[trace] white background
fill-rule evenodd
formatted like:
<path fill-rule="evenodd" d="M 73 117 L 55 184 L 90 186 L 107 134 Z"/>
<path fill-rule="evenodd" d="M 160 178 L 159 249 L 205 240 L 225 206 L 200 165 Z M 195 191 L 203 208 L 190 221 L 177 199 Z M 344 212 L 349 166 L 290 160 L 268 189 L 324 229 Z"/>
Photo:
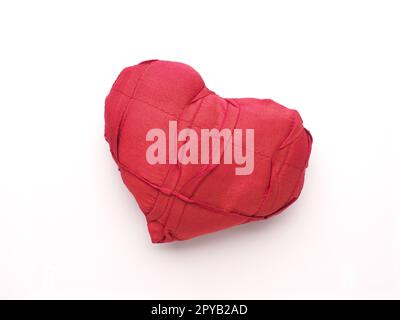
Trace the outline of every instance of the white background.
<path fill-rule="evenodd" d="M 399 184 L 400 36 L 399 1 L 169 1 L 64 1 L 7 1 L 0 4 L 0 134 L 1 138 L 0 177 L 0 298 L 345 298 L 400 298 L 400 208 L 398 200 Z M 260 223 L 252 223 L 184 242 L 160 245 L 151 245 L 144 219 L 135 201 L 123 184 L 103 136 L 104 99 L 121 68 L 154 58 L 188 63 L 200 72 L 209 88 L 226 97 L 249 97 L 270 98 L 299 111 L 314 137 L 314 145 L 302 195 L 296 204 L 281 215 Z"/>

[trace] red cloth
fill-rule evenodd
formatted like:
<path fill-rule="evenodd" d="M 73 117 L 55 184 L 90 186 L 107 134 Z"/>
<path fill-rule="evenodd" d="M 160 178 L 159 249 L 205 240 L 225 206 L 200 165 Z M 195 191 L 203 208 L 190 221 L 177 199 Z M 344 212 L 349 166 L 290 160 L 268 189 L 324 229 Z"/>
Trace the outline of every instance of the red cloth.
<path fill-rule="evenodd" d="M 297 111 L 289 109 L 269 99 L 242 98 L 238 99 L 224 99 L 206 88 L 203 79 L 192 67 L 181 63 L 155 60 L 149 60 L 123 70 L 113 85 L 105 104 L 105 135 L 124 182 L 137 201 L 147 220 L 151 240 L 156 243 L 183 240 L 248 222 L 264 219 L 281 211 L 294 202 L 300 194 L 311 149 L 312 137 L 303 127 L 301 118 Z M 168 134 L 168 125 L 171 120 L 177 121 L 178 129 L 192 128 L 200 134 L 200 128 L 254 129 L 254 171 L 248 175 L 235 175 L 236 164 L 149 164 L 146 159 L 146 149 L 153 143 L 145 140 L 147 132 L 154 128 L 163 129 Z"/>

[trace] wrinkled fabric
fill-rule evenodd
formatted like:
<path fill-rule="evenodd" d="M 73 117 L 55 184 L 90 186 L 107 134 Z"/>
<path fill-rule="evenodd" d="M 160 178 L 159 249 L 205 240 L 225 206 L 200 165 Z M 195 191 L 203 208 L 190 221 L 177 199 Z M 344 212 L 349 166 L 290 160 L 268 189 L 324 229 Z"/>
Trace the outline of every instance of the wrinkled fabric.
<path fill-rule="evenodd" d="M 305 171 L 311 151 L 312 137 L 302 124 L 302 120 L 298 112 L 287 108 L 269 99 L 242 98 L 238 99 L 225 99 L 208 89 L 200 75 L 188 65 L 170 61 L 149 60 L 123 70 L 113 85 L 105 103 L 105 137 L 109 144 L 112 155 L 119 168 L 124 183 L 136 199 L 146 218 L 152 242 L 157 243 L 188 239 L 248 222 L 262 220 L 280 212 L 291 204 L 299 197 L 304 181 Z M 178 130 L 190 127 L 200 134 L 202 128 L 254 129 L 254 171 L 248 175 L 235 175 L 236 164 L 149 164 L 146 160 L 146 150 L 152 142 L 146 141 L 146 132 L 157 127 L 168 133 L 168 123 L 173 120 L 177 121 Z"/>

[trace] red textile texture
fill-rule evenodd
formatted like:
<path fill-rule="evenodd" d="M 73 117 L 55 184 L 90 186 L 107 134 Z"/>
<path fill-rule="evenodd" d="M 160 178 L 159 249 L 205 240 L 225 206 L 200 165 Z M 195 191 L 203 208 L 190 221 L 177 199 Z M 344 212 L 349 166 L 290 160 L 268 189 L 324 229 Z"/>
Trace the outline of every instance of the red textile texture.
<path fill-rule="evenodd" d="M 303 126 L 299 112 L 287 108 L 269 99 L 242 98 L 238 99 L 225 99 L 210 91 L 199 74 L 188 65 L 170 61 L 149 60 L 123 70 L 113 85 L 105 103 L 105 137 L 109 144 L 112 155 L 120 170 L 123 181 L 136 199 L 146 218 L 152 242 L 157 243 L 188 239 L 252 221 L 262 220 L 280 212 L 294 202 L 299 196 L 303 186 L 305 171 L 311 151 L 312 137 Z M 168 134 L 168 123 L 173 120 L 177 121 L 178 131 L 190 127 L 200 134 L 202 128 L 254 129 L 254 171 L 248 175 L 235 175 L 236 164 L 149 164 L 146 159 L 146 150 L 152 142 L 146 141 L 146 133 L 153 128 L 163 129 Z"/>

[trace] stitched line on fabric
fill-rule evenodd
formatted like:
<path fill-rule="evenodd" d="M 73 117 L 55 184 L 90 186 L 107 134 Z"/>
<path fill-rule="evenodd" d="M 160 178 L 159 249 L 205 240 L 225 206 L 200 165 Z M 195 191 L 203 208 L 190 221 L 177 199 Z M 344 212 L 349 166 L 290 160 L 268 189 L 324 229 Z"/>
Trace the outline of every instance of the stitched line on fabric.
<path fill-rule="evenodd" d="M 284 210 L 296 201 L 300 195 L 300 193 L 294 198 L 292 198 L 296 192 L 300 192 L 298 190 L 300 183 L 304 183 L 304 177 L 306 169 L 306 167 L 305 167 L 300 174 L 297 182 L 288 200 L 287 204 L 280 209 L 280 210 Z M 308 156 L 306 160 L 306 164 L 308 163 L 311 153 L 311 145 L 309 139 L 308 141 Z M 305 130 L 307 134 L 309 133 L 307 132 L 309 131 Z"/>
<path fill-rule="evenodd" d="M 272 185 L 272 180 L 273 164 L 271 160 L 271 175 L 269 181 L 269 185 L 264 195 L 261 200 L 256 212 L 251 216 L 257 216 L 262 207 L 269 197 L 272 189 L 271 187 Z M 295 114 L 294 112 L 291 118 L 291 123 L 288 134 L 282 141 L 279 146 L 282 146 L 283 142 L 286 141 L 292 132 L 295 126 Z M 286 162 L 290 151 L 291 146 L 290 144 L 285 155 L 283 163 L 284 162 Z M 276 178 L 279 179 L 281 170 L 283 166 L 282 162 L 276 174 Z M 276 152 L 281 149 L 279 147 L 275 152 Z"/>
<path fill-rule="evenodd" d="M 116 131 L 117 136 L 116 139 L 117 139 L 115 149 L 116 147 L 116 158 L 118 162 L 119 160 L 119 148 L 120 134 L 122 130 L 125 123 L 128 112 L 130 102 L 131 102 L 136 92 L 138 86 L 143 76 L 150 67 L 155 61 L 151 61 L 148 65 L 143 71 L 139 78 L 138 79 L 133 90 L 132 91 L 132 95 L 130 96 L 128 95 L 129 99 L 124 109 Z M 111 92 L 112 90 L 117 91 L 112 87 Z"/>
<path fill-rule="evenodd" d="M 265 179 L 268 181 L 268 185 L 265 191 L 265 193 L 261 200 L 259 205 L 255 212 L 252 216 L 256 216 L 257 215 L 269 196 L 272 189 L 272 180 L 273 174 L 272 176 L 273 170 L 273 163 L 274 162 L 270 161 L 270 166 L 269 175 L 268 179 Z"/>
<path fill-rule="evenodd" d="M 307 153 L 308 151 L 308 156 L 302 169 L 298 169 L 301 171 L 299 180 L 297 182 L 293 191 L 288 199 L 288 202 L 293 195 L 297 188 L 300 182 L 301 178 L 305 171 L 307 167 L 308 160 L 310 156 L 311 151 L 310 146 L 310 144 L 308 144 L 308 148 Z M 298 139 L 300 139 L 301 135 L 298 135 L 293 141 L 291 144 L 285 146 L 285 148 L 287 148 L 285 159 L 287 159 L 291 149 L 293 143 L 297 142 Z M 270 193 L 266 193 L 264 200 L 261 204 L 258 210 L 253 216 L 256 217 L 260 217 L 261 212 L 259 212 L 264 204 Z M 277 179 L 279 179 L 284 164 L 281 164 L 281 166 L 278 171 L 277 174 Z M 283 207 L 284 208 L 290 205 L 290 203 L 286 203 Z M 279 192 L 279 186 L 280 184 L 278 182 L 277 187 L 277 192 Z M 275 203 L 271 203 L 271 207 L 273 207 Z M 274 212 L 272 215 L 275 214 Z M 295 199 L 294 198 L 293 203 Z"/>
<path fill-rule="evenodd" d="M 120 164 L 120 169 L 134 176 L 140 180 L 144 182 L 150 186 L 164 194 L 169 196 L 173 196 L 189 204 L 197 205 L 203 208 L 208 209 L 221 214 L 233 216 L 238 216 L 246 218 L 251 218 L 251 220 L 258 220 L 262 219 L 258 217 L 254 219 L 246 213 L 230 210 L 226 210 L 206 203 L 193 200 L 178 192 L 174 192 L 170 189 L 161 187 L 161 186 L 153 183 L 148 180 L 135 172 L 124 166 Z"/>
<path fill-rule="evenodd" d="M 180 119 L 183 114 L 185 110 L 192 102 L 191 101 L 183 107 L 177 118 L 176 117 L 175 115 L 173 116 L 177 122 L 178 124 L 178 121 L 182 121 L 184 119 Z M 165 176 L 161 185 L 163 187 L 170 173 L 172 166 L 170 166 Z M 154 209 L 158 200 L 160 193 L 161 192 L 158 192 L 155 200 L 150 211 L 147 213 L 151 213 Z M 161 213 L 161 215 L 156 218 L 156 220 L 160 219 L 164 214 L 167 209 L 170 202 L 170 199 L 168 199 L 168 201 L 164 210 L 165 211 Z M 147 103 L 147 104 L 156 108 L 159 110 L 168 114 L 170 114 L 165 111 L 157 107 Z M 205 86 L 194 96 L 196 97 L 205 87 Z M 146 102 L 139 100 L 140 101 L 146 103 Z M 179 176 L 181 173 L 182 172 L 179 172 Z"/>
<path fill-rule="evenodd" d="M 279 182 L 280 175 L 283 167 L 283 163 L 285 163 L 286 162 L 289 155 L 290 150 L 293 144 L 289 144 L 287 147 L 287 151 L 285 155 L 285 157 L 278 170 L 276 174 L 276 178 Z M 261 202 L 257 212 L 252 217 L 257 216 L 261 213 L 258 212 L 262 207 L 267 200 L 267 199 L 270 195 L 270 191 L 273 189 L 268 188 L 268 192 L 266 192 Z M 285 139 L 284 138 L 280 144 L 281 146 L 285 140 L 289 137 L 293 130 L 295 125 L 295 121 L 294 120 L 295 114 L 293 114 L 291 121 L 291 125 L 289 131 L 289 133 Z M 271 208 L 273 208 L 275 204 L 277 198 L 275 196 L 275 198 L 271 204 Z M 277 191 L 279 191 L 279 186 L 280 184 L 278 182 L 277 187 Z M 272 161 L 271 163 L 271 176 L 272 174 Z M 275 152 L 277 153 L 279 149 L 278 148 Z M 270 181 L 270 182 L 272 186 L 272 181 Z"/>
<path fill-rule="evenodd" d="M 188 184 L 192 183 L 192 181 L 202 177 L 203 181 L 218 165 L 219 164 L 209 164 L 195 176 L 185 183 L 182 187 L 183 190 Z M 218 130 L 220 130 L 223 128 L 227 118 L 228 114 L 228 108 L 227 106 L 224 112 L 224 117 Z M 220 164 L 221 162 L 222 157 L 223 159 L 225 153 L 225 149 L 222 148 L 222 151 L 220 157 Z M 232 139 L 232 134 L 228 139 L 226 144 L 233 142 Z M 238 114 L 237 118 L 233 127 L 234 128 L 236 127 L 239 114 Z M 192 197 L 196 191 L 197 187 L 192 193 Z M 202 181 L 201 181 L 197 184 L 200 185 Z"/>
<path fill-rule="evenodd" d="M 180 240 L 175 236 L 171 228 L 166 229 L 170 224 L 170 212 L 174 205 L 176 197 L 173 198 L 169 197 L 164 210 L 160 216 L 156 220 L 160 223 L 160 219 L 165 215 L 167 215 L 167 219 L 164 226 L 164 235 L 160 242 L 164 241 L 167 235 L 172 239 Z M 182 174 L 182 166 L 178 163 L 177 163 L 179 170 L 178 179 L 177 179 L 171 192 L 172 193 L 176 192 L 176 189 L 180 181 Z M 203 104 L 203 100 L 201 100 L 197 109 L 190 123 L 190 127 L 192 126 Z M 175 214 L 179 215 L 178 222 L 180 221 L 184 213 L 186 206 L 186 201 L 181 212 Z M 184 111 L 193 102 L 191 102 L 185 106 L 180 115 L 179 118 L 182 116 Z M 168 177 L 171 169 L 170 167 L 165 178 Z M 163 180 L 162 187 L 164 184 L 166 179 Z M 197 96 L 205 87 L 196 95 Z M 161 193 L 158 191 L 158 195 Z M 176 227 L 172 229 L 176 229 Z"/>
<path fill-rule="evenodd" d="M 264 219 L 268 218 L 277 214 L 289 207 L 291 205 L 298 199 L 299 195 L 297 197 L 293 198 L 292 198 L 295 193 L 297 190 L 302 179 L 306 169 L 305 168 L 301 174 L 300 172 L 300 175 L 293 190 L 290 195 L 285 205 L 283 205 L 283 206 L 272 213 L 264 217 Z M 262 216 L 259 214 L 252 216 L 256 218 L 257 217 L 261 218 L 264 216 Z"/>
<path fill-rule="evenodd" d="M 215 165 L 208 168 L 209 166 L 202 172 L 197 176 L 194 178 L 198 179 L 201 178 L 201 180 L 199 181 L 190 195 L 191 200 L 192 199 L 198 189 L 205 180 L 218 166 L 219 165 Z M 229 105 L 230 105 L 234 106 L 229 100 L 224 100 L 227 102 L 227 106 L 226 106 L 224 118 L 221 124 L 220 129 L 223 127 L 225 122 L 228 115 Z M 187 204 L 188 203 L 185 203 L 180 216 L 177 224 L 175 228 L 175 232 L 178 232 Z M 235 106 L 238 110 L 238 113 L 235 122 L 234 122 L 232 130 L 236 128 L 240 116 L 240 112 L 241 110 L 239 106 Z M 181 189 L 181 190 L 185 188 L 185 186 L 189 184 L 193 179 L 192 179 L 185 183 L 185 184 Z M 224 149 L 222 153 L 220 158 L 221 160 L 224 155 L 225 151 Z M 231 141 L 232 140 L 232 136 L 230 136 L 229 140 Z M 238 210 L 234 210 L 234 212 L 239 212 Z"/>
<path fill-rule="evenodd" d="M 173 199 L 171 204 L 171 199 L 169 198 L 163 213 L 156 219 L 161 219 L 165 214 L 169 214 L 174 203 Z M 171 192 L 174 193 L 178 185 L 182 175 L 182 168 L 180 163 L 178 161 L 177 165 L 179 169 L 179 172 L 178 177 Z M 192 126 L 203 104 L 203 101 L 200 101 L 198 108 L 195 113 L 190 123 L 189 129 Z M 191 102 L 190 102 L 183 108 L 179 116 L 179 118 L 183 115 L 184 111 L 190 106 Z M 168 170 L 167 174 L 162 184 L 163 187 L 164 185 L 166 180 L 170 173 L 172 166 L 170 166 Z M 194 96 L 196 96 L 205 88 L 203 87 L 199 92 L 199 93 Z M 180 122 L 180 119 L 176 120 Z"/>

